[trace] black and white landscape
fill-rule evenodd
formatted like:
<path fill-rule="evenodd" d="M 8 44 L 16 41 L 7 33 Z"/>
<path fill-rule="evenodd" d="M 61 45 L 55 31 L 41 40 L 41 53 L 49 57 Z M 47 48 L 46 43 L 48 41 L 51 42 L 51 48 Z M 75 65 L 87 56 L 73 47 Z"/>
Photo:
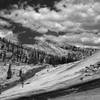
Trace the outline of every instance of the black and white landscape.
<path fill-rule="evenodd" d="M 100 0 L 0 0 L 0 100 L 99 100 L 100 96 Z"/>

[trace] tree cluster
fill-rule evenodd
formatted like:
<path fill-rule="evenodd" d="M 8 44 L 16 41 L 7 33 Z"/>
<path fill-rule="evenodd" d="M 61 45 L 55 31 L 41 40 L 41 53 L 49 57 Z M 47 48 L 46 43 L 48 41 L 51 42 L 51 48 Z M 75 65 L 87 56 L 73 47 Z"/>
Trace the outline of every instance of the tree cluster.
<path fill-rule="evenodd" d="M 1 58 L 3 62 L 12 60 L 14 62 L 16 61 L 17 62 L 31 64 L 40 64 L 45 63 L 54 65 L 66 63 L 67 62 L 67 58 L 64 56 L 60 56 L 51 54 L 47 54 L 47 53 L 41 50 L 37 49 L 34 48 L 34 49 L 27 48 L 20 44 L 16 44 L 6 40 L 5 38 L 0 38 L 0 43 L 1 41 L 0 46 L 1 51 L 0 54 L 0 58 Z"/>
<path fill-rule="evenodd" d="M 68 60 L 66 61 L 70 62 L 77 61 L 85 58 L 92 55 L 92 54 L 96 52 L 96 49 L 88 48 L 83 48 L 72 46 L 68 46 L 65 48 L 71 51 L 68 53 Z"/>
<path fill-rule="evenodd" d="M 0 49 L 1 49 L 0 53 L 0 57 L 3 62 L 7 61 L 11 61 L 16 62 L 30 64 L 40 64 L 45 63 L 55 65 L 67 63 L 71 62 L 78 61 L 92 55 L 96 50 L 96 49 L 87 48 L 83 48 L 72 46 L 70 46 L 70 45 L 65 48 L 68 50 L 69 50 L 68 55 L 61 56 L 54 54 L 56 55 L 52 54 L 48 54 L 47 52 L 34 48 L 35 49 L 31 49 L 27 47 L 27 48 L 20 44 L 16 44 L 6 40 L 5 38 L 0 38 Z"/>

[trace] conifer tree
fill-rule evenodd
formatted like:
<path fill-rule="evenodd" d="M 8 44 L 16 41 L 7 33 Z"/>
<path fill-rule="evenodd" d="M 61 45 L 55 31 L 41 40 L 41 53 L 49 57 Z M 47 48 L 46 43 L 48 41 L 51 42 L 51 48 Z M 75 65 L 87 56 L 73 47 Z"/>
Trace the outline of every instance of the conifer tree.
<path fill-rule="evenodd" d="M 12 77 L 11 65 L 10 63 L 9 66 L 7 73 L 7 79 L 11 79 Z"/>

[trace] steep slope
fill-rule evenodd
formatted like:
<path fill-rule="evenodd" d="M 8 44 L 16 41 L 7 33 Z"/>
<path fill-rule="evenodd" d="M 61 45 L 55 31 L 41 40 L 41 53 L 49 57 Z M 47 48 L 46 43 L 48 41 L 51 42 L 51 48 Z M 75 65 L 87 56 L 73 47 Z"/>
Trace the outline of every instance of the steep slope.
<path fill-rule="evenodd" d="M 47 73 L 34 77 L 33 78 L 32 80 L 31 78 L 31 83 L 24 86 L 24 88 L 23 88 L 19 85 L 4 92 L 2 94 L 0 97 L 2 99 L 6 99 L 4 98 L 8 99 L 15 98 L 19 97 L 24 96 L 41 93 L 52 91 L 71 86 L 72 85 L 73 85 L 86 82 L 92 80 L 99 78 L 100 78 L 100 76 L 97 74 L 93 75 L 93 77 L 91 76 L 86 77 L 83 81 L 81 80 L 80 79 L 81 75 L 80 70 L 84 69 L 86 67 L 94 64 L 100 61 L 100 51 L 96 53 L 90 57 L 89 57 L 85 59 L 80 62 L 76 63 L 77 64 L 71 65 L 69 63 L 69 67 L 68 65 L 60 66 L 54 69 Z M 68 67 L 70 68 L 67 68 Z"/>
<path fill-rule="evenodd" d="M 39 41 L 35 44 L 33 45 L 29 45 L 27 44 L 23 46 L 29 47 L 33 49 L 35 48 L 35 49 L 43 51 L 47 53 L 48 54 L 56 55 L 61 56 L 66 56 L 68 53 L 68 51 L 63 49 L 59 47 L 54 44 L 49 43 L 47 42 Z"/>
<path fill-rule="evenodd" d="M 0 55 L 0 60 L 4 62 L 9 62 L 10 60 L 14 62 L 13 63 L 15 62 L 29 64 L 37 64 L 44 63 L 51 64 L 55 65 L 65 63 L 67 62 L 67 54 L 68 54 L 67 50 L 62 49 L 59 47 L 55 47 L 55 46 L 44 42 L 40 42 L 36 44 L 29 46 L 31 45 L 25 46 L 27 45 L 23 45 L 16 43 L 12 43 L 14 42 L 8 41 L 8 40 L 4 38 L 0 38 L 0 45 L 1 53 L 0 51 L 1 57 Z"/>

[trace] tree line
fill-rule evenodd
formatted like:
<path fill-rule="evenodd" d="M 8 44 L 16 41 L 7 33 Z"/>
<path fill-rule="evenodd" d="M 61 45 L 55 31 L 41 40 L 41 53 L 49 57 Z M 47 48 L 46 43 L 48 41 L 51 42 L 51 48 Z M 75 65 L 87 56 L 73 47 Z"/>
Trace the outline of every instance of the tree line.
<path fill-rule="evenodd" d="M 55 65 L 65 63 L 67 62 L 67 60 L 66 56 L 60 56 L 56 55 L 48 54 L 45 52 L 38 49 L 34 49 L 36 48 L 32 49 L 24 47 L 22 44 L 11 43 L 13 42 L 7 40 L 4 38 L 0 38 L 0 48 L 1 50 L 0 55 L 1 61 L 5 62 L 6 61 L 11 61 L 15 62 L 14 61 L 22 63 L 33 64 L 39 64 L 44 63 L 51 64 Z"/>
<path fill-rule="evenodd" d="M 89 48 L 84 48 L 72 46 L 69 45 L 65 47 L 66 50 L 70 50 L 69 54 L 68 52 L 68 57 L 67 61 L 70 62 L 77 61 L 85 58 L 92 55 L 93 54 L 97 51 L 97 49 Z"/>
<path fill-rule="evenodd" d="M 65 49 L 69 50 L 68 54 L 63 56 L 56 55 L 52 54 L 49 53 L 49 54 L 46 52 L 35 48 L 33 49 L 26 47 L 21 44 L 13 43 L 12 42 L 7 40 L 4 38 L 0 38 L 0 50 L 1 48 L 0 55 L 1 61 L 5 62 L 6 61 L 8 62 L 9 61 L 22 63 L 31 64 L 40 64 L 45 63 L 55 65 L 67 63 L 77 61 L 85 58 L 92 55 L 92 54 L 96 52 L 96 49 L 87 48 L 83 48 L 72 46 L 70 46 L 70 45 L 65 48 Z"/>

